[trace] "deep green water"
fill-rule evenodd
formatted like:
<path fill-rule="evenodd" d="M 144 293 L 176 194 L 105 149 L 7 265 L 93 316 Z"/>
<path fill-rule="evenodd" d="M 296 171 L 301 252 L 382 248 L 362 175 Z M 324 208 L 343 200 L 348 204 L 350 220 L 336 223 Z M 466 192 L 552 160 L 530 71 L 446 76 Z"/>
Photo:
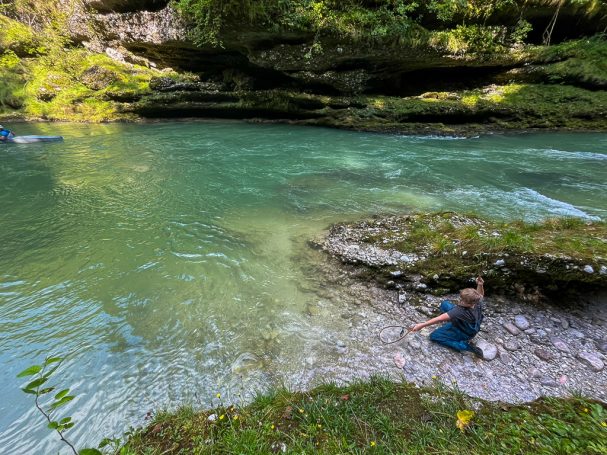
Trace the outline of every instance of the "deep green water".
<path fill-rule="evenodd" d="M 538 134 L 460 139 L 367 134 L 297 127 L 219 122 L 136 125 L 15 125 L 18 134 L 63 134 L 64 144 L 0 145 L 0 379 L 4 398 L 0 402 L 0 453 L 54 453 L 63 447 L 33 410 L 31 397 L 20 392 L 16 373 L 48 354 L 70 355 L 56 375 L 62 385 L 71 386 L 78 397 L 64 412 L 79 422 L 70 435 L 78 444 L 96 444 L 102 436 L 119 435 L 130 425 L 140 425 L 147 411 L 187 403 L 206 408 L 217 391 L 230 399 L 275 384 L 306 385 L 302 371 L 312 364 L 328 367 L 342 355 L 330 349 L 336 339 L 347 339 L 348 321 L 337 314 L 348 303 L 322 297 L 322 280 L 313 276 L 311 262 L 322 260 L 322 254 L 310 252 L 305 243 L 333 222 L 378 213 L 418 210 L 461 210 L 501 219 L 523 218 L 533 220 L 556 215 L 607 218 L 607 136 L 598 134 Z"/>

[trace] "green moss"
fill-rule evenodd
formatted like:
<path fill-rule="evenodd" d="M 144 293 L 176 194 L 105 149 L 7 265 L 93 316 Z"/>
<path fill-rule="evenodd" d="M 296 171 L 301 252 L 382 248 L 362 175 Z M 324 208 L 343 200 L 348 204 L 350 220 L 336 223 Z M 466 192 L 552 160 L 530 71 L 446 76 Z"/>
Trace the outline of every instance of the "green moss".
<path fill-rule="evenodd" d="M 501 454 L 523 453 L 530 454 L 576 453 L 598 455 L 607 451 L 607 410 L 602 404 L 579 398 L 550 398 L 523 405 L 511 406 L 469 398 L 455 389 L 449 389 L 436 380 L 432 387 L 422 388 L 373 377 L 369 382 L 357 382 L 345 387 L 326 385 L 304 393 L 280 390 L 258 397 L 252 404 L 242 407 L 221 406 L 209 411 L 195 412 L 188 407 L 172 413 L 160 412 L 148 426 L 132 434 L 121 452 L 126 455 L 145 454 L 149 455 L 191 453 L 307 453 L 398 453 L 417 454 L 440 453 Z M 461 430 L 456 427 L 458 411 L 475 409 L 468 426 Z M 213 413 L 216 420 L 208 420 Z"/>

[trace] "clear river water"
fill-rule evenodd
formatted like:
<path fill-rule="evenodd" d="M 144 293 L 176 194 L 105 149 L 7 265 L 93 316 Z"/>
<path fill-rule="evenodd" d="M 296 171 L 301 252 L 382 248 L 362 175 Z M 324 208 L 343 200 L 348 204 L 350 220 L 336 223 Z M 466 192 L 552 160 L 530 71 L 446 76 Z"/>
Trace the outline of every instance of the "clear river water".
<path fill-rule="evenodd" d="M 130 426 L 142 425 L 147 411 L 189 404 L 201 409 L 217 403 L 214 395 L 220 391 L 226 401 L 244 400 L 256 391 L 275 385 L 307 386 L 301 371 L 345 360 L 338 350 L 326 349 L 347 340 L 348 320 L 337 315 L 349 303 L 321 295 L 322 280 L 314 276 L 310 262 L 325 260 L 320 252 L 311 253 L 306 241 L 321 234 L 331 223 L 382 213 L 446 210 L 474 212 L 490 218 L 538 220 L 550 216 L 573 216 L 591 219 L 607 219 L 607 134 L 561 134 L 494 135 L 471 138 L 408 137 L 278 125 L 261 125 L 227 122 L 106 125 L 44 124 L 15 125 L 18 134 L 62 134 L 65 143 L 0 144 L 0 384 L 0 454 L 47 454 L 65 450 L 34 408 L 32 397 L 21 392 L 17 372 L 51 354 L 67 356 L 54 378 L 58 385 L 71 387 L 77 398 L 61 411 L 78 422 L 67 434 L 77 445 L 96 445 L 103 436 L 121 435 Z M 356 363 L 351 364 L 352 378 L 358 373 Z M 355 354 L 365 359 L 364 345 Z"/>

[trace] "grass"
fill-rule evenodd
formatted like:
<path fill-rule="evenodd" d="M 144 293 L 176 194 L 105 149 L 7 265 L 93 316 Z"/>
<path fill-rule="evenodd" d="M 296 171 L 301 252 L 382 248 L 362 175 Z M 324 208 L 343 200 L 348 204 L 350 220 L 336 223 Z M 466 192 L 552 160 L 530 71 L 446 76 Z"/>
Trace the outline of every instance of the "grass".
<path fill-rule="evenodd" d="M 430 292 L 441 294 L 468 286 L 470 278 L 480 274 L 486 276 L 495 292 L 514 292 L 519 284 L 559 299 L 573 296 L 580 291 L 605 287 L 606 277 L 600 270 L 607 266 L 607 222 L 590 222 L 574 218 L 549 219 L 538 223 L 526 223 L 519 221 L 509 223 L 485 221 L 474 216 L 447 213 L 415 214 L 397 218 L 389 218 L 385 225 L 378 225 L 382 232 L 364 237 L 363 241 L 379 248 L 393 249 L 404 254 L 416 254 L 419 259 L 413 263 L 398 265 L 408 275 L 420 275 L 429 286 Z M 384 283 L 393 279 L 390 274 L 394 267 L 369 268 L 370 277 Z M 594 268 L 591 274 L 583 270 L 588 266 Z"/>
<path fill-rule="evenodd" d="M 422 214 L 412 215 L 403 219 L 399 232 L 392 239 L 388 238 L 386 243 L 382 243 L 385 235 L 371 236 L 366 241 L 375 242 L 381 237 L 380 245 L 405 251 L 413 251 L 421 254 L 452 253 L 467 251 L 472 255 L 480 253 L 491 254 L 549 254 L 591 261 L 599 259 L 607 260 L 607 222 L 590 222 L 576 218 L 555 218 L 536 223 L 526 223 L 522 221 L 509 222 L 490 222 L 472 216 L 462 217 L 449 213 L 444 214 Z"/>
<path fill-rule="evenodd" d="M 314 453 L 443 454 L 458 453 L 481 454 L 604 454 L 607 450 L 607 410 L 605 405 L 577 397 L 564 399 L 546 398 L 528 404 L 513 406 L 473 399 L 434 380 L 431 387 L 421 388 L 405 383 L 395 383 L 379 378 L 373 378 L 367 382 L 357 382 L 344 388 L 326 384 L 309 392 L 292 392 L 281 390 L 257 398 L 245 407 L 219 406 L 211 411 L 195 412 L 189 407 L 173 413 L 159 412 L 146 427 L 131 434 L 121 453 L 126 455 L 262 453 Z M 474 413 L 469 421 L 462 411 L 470 411 Z M 462 430 L 456 425 L 459 419 Z"/>

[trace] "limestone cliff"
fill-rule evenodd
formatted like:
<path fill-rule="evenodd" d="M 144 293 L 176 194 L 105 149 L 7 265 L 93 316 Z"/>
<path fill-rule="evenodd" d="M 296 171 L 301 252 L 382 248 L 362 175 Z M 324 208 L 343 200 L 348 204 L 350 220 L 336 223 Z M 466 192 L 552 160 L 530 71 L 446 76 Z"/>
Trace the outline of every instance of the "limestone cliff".
<path fill-rule="evenodd" d="M 216 117 L 278 119 L 325 125 L 364 129 L 406 131 L 427 128 L 438 131 L 514 128 L 537 128 L 556 127 L 602 129 L 606 127 L 607 47 L 604 40 L 594 37 L 591 48 L 596 55 L 586 56 L 583 43 L 561 49 L 553 46 L 553 50 L 531 46 L 554 17 L 555 1 L 520 2 L 516 11 L 502 10 L 482 20 L 499 46 L 490 49 L 454 48 L 448 42 L 451 37 L 431 14 L 423 16 L 408 30 L 406 39 L 378 39 L 358 38 L 303 28 L 273 28 L 233 18 L 221 30 L 221 45 L 195 44 L 192 35 L 193 23 L 166 0 L 82 0 L 69 8 L 69 34 L 73 42 L 97 53 L 104 53 L 116 60 L 186 75 L 177 78 L 174 73 L 154 78 L 150 84 L 151 92 L 132 95 L 119 110 L 143 117 Z M 598 1 L 596 8 L 582 8 L 579 2 L 564 2 L 559 12 L 559 25 L 553 35 L 553 41 L 586 38 L 607 28 L 607 4 Z M 507 38 L 522 19 L 528 21 L 530 31 L 526 44 Z M 582 101 L 563 111 L 560 105 L 567 97 Z M 590 71 L 577 61 L 595 59 Z M 558 83 L 560 97 L 546 89 Z"/>

